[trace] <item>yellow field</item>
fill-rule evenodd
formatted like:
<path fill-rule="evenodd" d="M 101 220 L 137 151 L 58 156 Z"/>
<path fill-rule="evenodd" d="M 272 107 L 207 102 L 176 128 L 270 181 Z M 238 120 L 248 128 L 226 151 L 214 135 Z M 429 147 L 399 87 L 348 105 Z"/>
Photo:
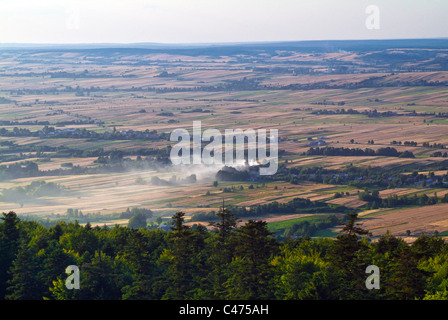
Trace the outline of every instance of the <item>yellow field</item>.
<path fill-rule="evenodd" d="M 442 232 L 448 230 L 448 218 L 447 214 L 448 210 L 448 204 L 439 204 L 435 205 L 422 207 L 384 211 L 379 214 L 374 214 L 371 216 L 364 216 L 361 222 L 363 227 L 369 230 L 375 237 L 385 234 L 388 230 L 392 235 L 405 236 L 407 230 L 410 230 L 412 235 L 418 236 L 422 233 L 429 235 L 435 231 Z"/>

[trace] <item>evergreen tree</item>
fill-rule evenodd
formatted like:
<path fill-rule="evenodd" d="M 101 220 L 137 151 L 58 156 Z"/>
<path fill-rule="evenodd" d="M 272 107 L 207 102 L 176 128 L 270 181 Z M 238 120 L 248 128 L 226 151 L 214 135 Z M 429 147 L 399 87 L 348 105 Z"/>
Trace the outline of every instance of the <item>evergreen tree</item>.
<path fill-rule="evenodd" d="M 122 294 L 120 286 L 121 282 L 117 280 L 122 276 L 121 270 L 117 270 L 111 257 L 109 257 L 100 251 L 92 260 L 91 263 L 81 265 L 80 270 L 81 276 L 80 289 L 76 291 L 76 298 L 82 300 L 117 300 L 121 299 Z"/>
<path fill-rule="evenodd" d="M 278 245 L 267 228 L 267 223 L 264 221 L 256 221 L 250 219 L 245 225 L 238 227 L 234 238 L 235 242 L 235 257 L 229 267 L 228 279 L 226 283 L 228 294 L 227 298 L 232 299 L 269 299 L 273 298 L 274 292 L 271 282 L 272 272 L 272 266 L 269 261 L 278 250 Z"/>
<path fill-rule="evenodd" d="M 203 279 L 207 265 L 208 253 L 205 252 L 205 238 L 206 236 L 204 228 L 197 228 L 193 231 L 191 227 L 184 225 L 185 213 L 181 212 L 177 212 L 172 218 L 172 229 L 167 235 L 167 239 L 168 249 L 164 250 L 160 257 L 158 262 L 160 266 L 165 268 L 165 277 L 162 284 L 166 289 L 163 299 L 184 299 L 191 298 L 195 293 L 201 295 L 198 286 Z"/>
<path fill-rule="evenodd" d="M 157 272 L 154 258 L 152 254 L 155 248 L 153 248 L 150 239 L 142 232 L 145 230 L 134 230 L 129 236 L 128 240 L 123 252 L 123 258 L 129 267 L 133 274 L 133 284 L 123 289 L 125 291 L 124 295 L 125 299 L 152 299 L 157 298 L 156 294 L 154 291 L 154 284 Z M 156 245 L 162 247 L 162 243 L 156 243 Z"/>
<path fill-rule="evenodd" d="M 40 275 L 43 266 L 42 261 L 38 258 L 34 249 L 28 246 L 26 242 L 23 241 L 20 246 L 17 257 L 14 261 L 12 266 L 9 271 L 10 277 L 11 277 L 7 282 L 8 285 L 5 299 L 10 300 L 43 300 L 43 294 L 46 289 L 45 283 Z"/>
<path fill-rule="evenodd" d="M 19 224 L 20 220 L 15 213 L 11 211 L 12 212 L 6 213 L 2 213 L 0 228 L 0 299 L 4 299 L 6 293 L 7 283 L 8 280 L 11 279 L 11 274 L 8 274 L 8 271 L 12 265 L 13 261 L 17 254 L 19 247 Z"/>
<path fill-rule="evenodd" d="M 72 250 L 82 255 L 85 253 L 89 255 L 95 254 L 96 249 L 97 251 L 99 246 L 98 237 L 88 222 L 83 228 L 77 221 L 74 223 L 69 225 L 69 229 L 61 236 L 59 241 L 62 246 L 68 250 Z"/>
<path fill-rule="evenodd" d="M 356 213 L 349 214 L 350 220 L 344 226 L 342 230 L 342 234 L 338 235 L 336 240 L 327 255 L 326 260 L 330 263 L 332 272 L 330 278 L 332 278 L 330 282 L 335 286 L 331 288 L 333 297 L 340 299 L 359 299 L 370 298 L 369 291 L 365 285 L 366 274 L 365 271 L 367 266 L 371 264 L 367 261 L 368 257 L 368 252 L 369 246 L 367 241 L 361 237 L 371 234 L 362 228 L 359 223 L 356 223 L 357 217 Z"/>
<path fill-rule="evenodd" d="M 383 283 L 382 285 L 385 289 L 385 295 L 388 299 L 399 300 L 409 300 L 422 299 L 425 294 L 426 279 L 430 274 L 427 272 L 418 268 L 418 262 L 415 255 L 413 255 L 409 247 L 406 247 L 390 264 L 387 278 L 383 279 Z"/>
<path fill-rule="evenodd" d="M 227 209 L 222 209 L 216 214 L 219 218 L 219 222 L 211 222 L 210 225 L 214 228 L 215 234 L 212 243 L 213 248 L 210 260 L 212 265 L 212 269 L 210 273 L 213 289 L 213 296 L 222 300 L 226 296 L 224 282 L 226 281 L 225 270 L 232 260 L 234 248 L 234 244 L 232 241 L 232 236 L 234 235 L 236 226 L 239 219 L 235 217 L 233 213 Z"/>
<path fill-rule="evenodd" d="M 121 288 L 126 285 L 121 279 L 123 276 L 123 269 L 116 268 L 117 264 L 116 265 L 112 259 L 99 250 L 89 262 L 81 262 L 80 258 L 75 265 L 78 265 L 80 270 L 80 289 L 67 289 L 65 281 L 69 275 L 57 278 L 50 289 L 53 298 L 57 300 L 119 300 L 122 296 Z"/>
<path fill-rule="evenodd" d="M 444 248 L 448 248 L 447 245 L 443 239 L 434 235 L 430 236 L 426 236 L 423 232 L 416 240 L 411 247 L 411 251 L 417 260 L 423 259 L 427 259 L 433 257 L 442 252 Z"/>
<path fill-rule="evenodd" d="M 75 259 L 66 253 L 56 240 L 52 240 L 45 249 L 38 253 L 38 255 L 42 260 L 42 268 L 39 273 L 39 276 L 42 280 L 45 285 L 45 291 L 43 291 L 43 297 L 50 297 L 52 292 L 48 291 L 52 284 L 52 282 L 60 278 L 66 277 L 65 269 L 67 266 L 75 264 Z"/>

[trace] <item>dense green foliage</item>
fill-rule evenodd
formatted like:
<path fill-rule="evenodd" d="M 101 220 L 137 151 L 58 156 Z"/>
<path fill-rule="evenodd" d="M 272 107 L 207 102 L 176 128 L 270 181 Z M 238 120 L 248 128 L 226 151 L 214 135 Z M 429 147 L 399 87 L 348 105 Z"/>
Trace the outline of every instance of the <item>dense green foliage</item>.
<path fill-rule="evenodd" d="M 278 241 L 270 234 L 265 221 L 249 220 L 243 224 L 228 210 L 218 213 L 219 221 L 212 223 L 213 231 L 208 231 L 203 227 L 190 227 L 184 224 L 184 213 L 178 212 L 172 218 L 172 228 L 168 231 L 115 226 L 110 228 L 62 222 L 48 228 L 37 222 L 22 220 L 13 212 L 3 213 L 0 224 L 0 298 L 5 299 L 179 299 L 408 299 L 448 299 L 446 275 L 448 271 L 448 246 L 440 237 L 421 235 L 411 246 L 399 238 L 387 234 L 375 242 L 368 242 L 369 234 L 357 224 L 356 214 L 350 214 L 341 234 L 334 240 L 301 238 Z M 367 278 L 366 267 L 373 264 L 380 268 L 381 289 L 367 289 L 365 283 Z M 80 289 L 67 289 L 65 267 L 76 264 L 80 270 Z"/>

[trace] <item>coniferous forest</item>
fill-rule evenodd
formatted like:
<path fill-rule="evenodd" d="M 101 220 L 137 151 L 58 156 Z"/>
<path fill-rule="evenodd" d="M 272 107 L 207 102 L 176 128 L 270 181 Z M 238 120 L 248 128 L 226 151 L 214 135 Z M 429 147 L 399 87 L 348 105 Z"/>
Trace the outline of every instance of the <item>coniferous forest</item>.
<path fill-rule="evenodd" d="M 89 224 L 81 225 L 77 222 L 61 222 L 48 228 L 39 222 L 20 219 L 14 212 L 2 213 L 0 225 L 0 298 L 7 300 L 272 300 L 437 300 L 448 299 L 448 244 L 435 235 L 428 236 L 423 234 L 411 245 L 388 233 L 375 242 L 369 241 L 369 232 L 358 223 L 356 214 L 351 214 L 336 239 L 312 239 L 305 237 L 280 241 L 273 237 L 264 221 L 249 220 L 243 223 L 226 208 L 218 213 L 219 220 L 211 223 L 212 231 L 200 226 L 190 227 L 185 224 L 184 213 L 178 212 L 173 216 L 170 231 L 115 226 L 93 227 Z M 369 276 L 365 269 L 372 264 L 380 270 L 380 289 L 367 289 L 366 282 Z M 68 289 L 66 285 L 68 265 L 76 265 L 80 271 L 79 289 Z"/>

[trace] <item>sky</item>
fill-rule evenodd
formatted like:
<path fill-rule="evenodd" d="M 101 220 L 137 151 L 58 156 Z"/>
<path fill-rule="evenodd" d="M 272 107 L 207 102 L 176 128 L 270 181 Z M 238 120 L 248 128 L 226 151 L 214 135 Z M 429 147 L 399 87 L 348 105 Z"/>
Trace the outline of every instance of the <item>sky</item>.
<path fill-rule="evenodd" d="M 320 40 L 381 39 L 416 38 L 435 38 L 448 37 L 448 0 L 123 0 L 0 0 L 0 43 L 131 43 L 144 42 L 167 43 L 206 43 Z"/>

